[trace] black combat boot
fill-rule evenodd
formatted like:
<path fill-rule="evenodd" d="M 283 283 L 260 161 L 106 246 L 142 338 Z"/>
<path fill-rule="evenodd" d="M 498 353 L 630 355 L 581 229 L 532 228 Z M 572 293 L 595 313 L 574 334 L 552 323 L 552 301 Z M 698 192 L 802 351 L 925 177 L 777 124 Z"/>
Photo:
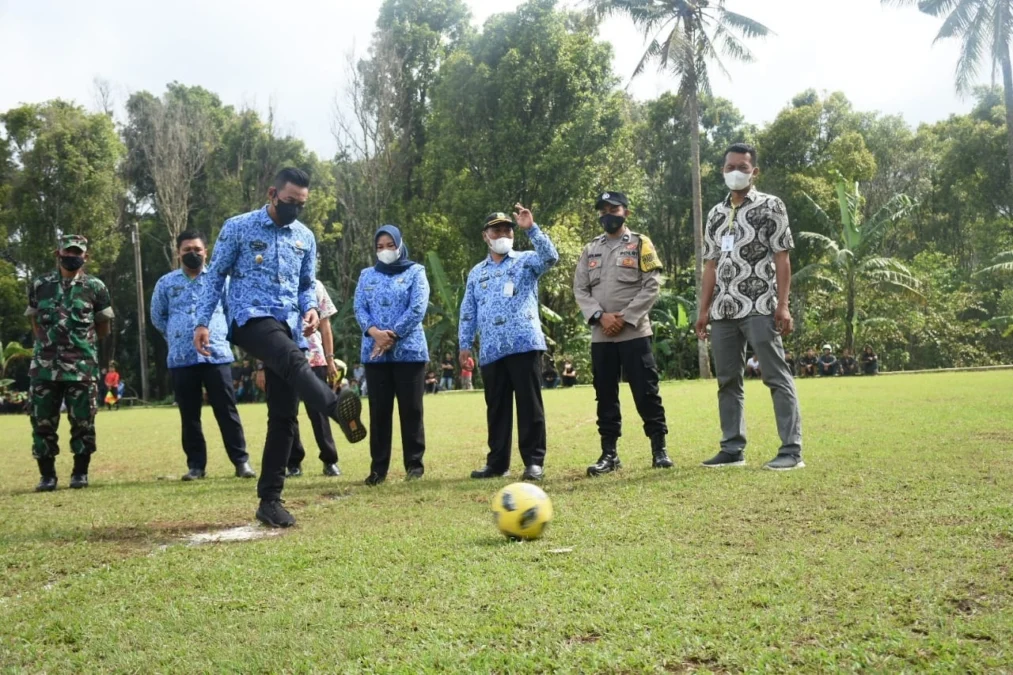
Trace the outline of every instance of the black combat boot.
<path fill-rule="evenodd" d="M 651 437 L 652 453 L 652 468 L 672 468 L 674 464 L 667 454 L 666 441 L 665 435 L 661 434 Z"/>
<path fill-rule="evenodd" d="M 603 438 L 601 440 L 602 453 L 598 461 L 594 465 L 587 467 L 587 475 L 591 477 L 603 475 L 614 471 L 621 468 L 622 464 L 618 457 L 616 444 L 617 440 L 613 438 Z"/>
<path fill-rule="evenodd" d="M 74 463 L 70 485 L 71 489 L 80 489 L 88 487 L 88 471 L 90 463 L 90 454 L 79 454 L 74 456 Z"/>
<path fill-rule="evenodd" d="M 55 491 L 57 487 L 57 478 L 55 470 L 55 458 L 51 457 L 37 460 L 41 478 L 35 489 L 36 492 L 46 492 Z"/>

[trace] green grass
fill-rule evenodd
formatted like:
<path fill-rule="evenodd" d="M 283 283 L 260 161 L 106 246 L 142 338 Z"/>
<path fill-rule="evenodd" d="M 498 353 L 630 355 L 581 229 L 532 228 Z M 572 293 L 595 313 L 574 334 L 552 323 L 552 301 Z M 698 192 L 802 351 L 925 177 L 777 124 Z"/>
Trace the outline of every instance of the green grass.
<path fill-rule="evenodd" d="M 343 478 L 324 479 L 311 448 L 307 477 L 289 482 L 284 495 L 300 524 L 281 536 L 256 542 L 187 546 L 187 534 L 253 522 L 254 484 L 232 478 L 211 414 L 207 414 L 211 478 L 193 485 L 173 480 L 184 468 L 175 409 L 100 412 L 90 490 L 70 492 L 68 453 L 59 458 L 61 489 L 53 495 L 32 494 L 36 477 L 26 417 L 0 417 L 4 469 L 0 480 L 0 671 L 297 672 L 450 670 L 476 672 L 806 671 L 1013 671 L 1013 376 L 998 372 L 799 382 L 808 469 L 782 474 L 759 470 L 778 446 L 769 396 L 760 382 L 748 383 L 749 467 L 711 472 L 696 466 L 716 450 L 718 431 L 714 383 L 674 383 L 663 386 L 675 471 L 649 470 L 649 449 L 628 394 L 622 399 L 629 426 L 619 448 L 626 468 L 620 474 L 589 481 L 583 469 L 599 455 L 591 389 L 545 392 L 550 444 L 545 488 L 554 501 L 556 519 L 539 542 L 510 543 L 494 532 L 487 501 L 505 481 L 473 482 L 466 475 L 484 461 L 484 406 L 481 394 L 427 396 L 427 473 L 423 482 L 404 484 L 398 466 L 380 489 L 360 486 L 369 466 L 367 445 L 339 446 Z M 266 411 L 259 406 L 240 408 L 256 460 L 264 436 Z"/>

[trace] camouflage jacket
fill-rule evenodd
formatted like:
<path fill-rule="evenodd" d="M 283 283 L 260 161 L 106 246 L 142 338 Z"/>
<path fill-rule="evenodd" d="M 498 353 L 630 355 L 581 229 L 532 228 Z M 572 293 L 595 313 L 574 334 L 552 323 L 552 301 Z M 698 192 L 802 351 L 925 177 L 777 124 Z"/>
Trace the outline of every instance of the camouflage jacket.
<path fill-rule="evenodd" d="M 81 273 L 69 280 L 64 280 L 58 271 L 37 278 L 30 287 L 28 308 L 24 314 L 34 318 L 42 335 L 36 335 L 34 353 L 29 374 L 34 379 L 50 381 L 97 381 L 99 376 L 96 342 L 96 323 L 110 320 L 113 316 L 109 291 L 100 279 Z"/>

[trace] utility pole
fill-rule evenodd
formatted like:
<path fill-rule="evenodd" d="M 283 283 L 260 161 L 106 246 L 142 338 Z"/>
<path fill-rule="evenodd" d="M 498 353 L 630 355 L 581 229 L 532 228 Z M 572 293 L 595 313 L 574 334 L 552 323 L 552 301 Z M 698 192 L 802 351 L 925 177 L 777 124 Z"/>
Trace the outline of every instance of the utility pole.
<path fill-rule="evenodd" d="M 139 346 L 142 398 L 146 403 L 149 399 L 148 366 L 146 332 L 146 318 L 143 283 L 140 245 L 139 224 L 135 221 L 133 225 L 132 239 L 134 254 L 136 285 Z"/>

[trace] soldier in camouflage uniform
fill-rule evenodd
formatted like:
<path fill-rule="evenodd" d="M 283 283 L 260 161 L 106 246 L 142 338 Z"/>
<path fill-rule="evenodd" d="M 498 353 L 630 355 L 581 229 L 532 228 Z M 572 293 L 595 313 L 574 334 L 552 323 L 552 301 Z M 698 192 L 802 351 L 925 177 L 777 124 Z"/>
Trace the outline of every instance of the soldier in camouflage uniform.
<path fill-rule="evenodd" d="M 33 455 L 38 462 L 41 475 L 36 491 L 46 492 L 55 490 L 57 485 L 55 462 L 59 449 L 57 433 L 61 404 L 66 402 L 71 434 L 70 446 L 75 459 L 70 488 L 87 488 L 90 457 L 96 450 L 94 419 L 96 411 L 97 382 L 99 375 L 96 341 L 108 335 L 113 315 L 109 293 L 102 281 L 83 272 L 82 268 L 87 259 L 87 239 L 79 235 L 66 235 L 61 238 L 57 255 L 58 271 L 37 278 L 30 287 L 27 314 L 31 321 L 36 344 L 30 369 L 31 385 L 30 409 L 33 432 Z"/>

